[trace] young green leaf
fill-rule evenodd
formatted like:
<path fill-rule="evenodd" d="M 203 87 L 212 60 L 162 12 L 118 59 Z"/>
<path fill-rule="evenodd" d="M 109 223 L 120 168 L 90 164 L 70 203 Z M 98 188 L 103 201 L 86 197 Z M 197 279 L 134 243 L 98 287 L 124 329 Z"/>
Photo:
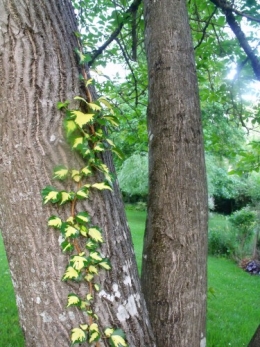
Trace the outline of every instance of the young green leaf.
<path fill-rule="evenodd" d="M 115 127 L 118 127 L 119 126 L 119 122 L 118 118 L 112 115 L 108 115 L 110 116 L 104 116 L 103 118 L 107 121 L 112 125 Z"/>
<path fill-rule="evenodd" d="M 104 105 L 109 109 L 111 110 L 111 113 L 113 113 L 113 107 L 108 100 L 103 97 L 101 97 L 97 99 L 99 100 L 98 101 Z"/>
<path fill-rule="evenodd" d="M 85 341 L 86 341 L 86 334 L 82 329 L 78 328 L 74 328 L 73 330 L 72 328 L 71 335 L 71 340 L 72 344 L 81 343 Z"/>
<path fill-rule="evenodd" d="M 66 101 L 62 102 L 57 102 L 57 105 L 56 106 L 58 110 L 60 110 L 64 108 L 67 108 L 70 103 L 67 99 Z"/>
<path fill-rule="evenodd" d="M 51 216 L 48 220 L 48 226 L 51 227 L 58 229 L 60 229 L 62 225 L 62 221 L 59 217 L 55 216 Z"/>
<path fill-rule="evenodd" d="M 78 129 L 78 127 L 76 123 L 75 124 L 74 120 L 69 119 L 65 119 L 64 122 L 64 127 L 67 138 L 68 136 L 69 138 L 71 134 Z"/>
<path fill-rule="evenodd" d="M 67 178 L 69 170 L 64 166 L 56 166 L 58 167 L 54 168 L 53 173 L 53 178 L 56 179 L 63 180 Z"/>
<path fill-rule="evenodd" d="M 88 105 L 90 108 L 91 109 L 94 111 L 100 111 L 102 108 L 98 105 L 94 103 L 88 103 Z"/>

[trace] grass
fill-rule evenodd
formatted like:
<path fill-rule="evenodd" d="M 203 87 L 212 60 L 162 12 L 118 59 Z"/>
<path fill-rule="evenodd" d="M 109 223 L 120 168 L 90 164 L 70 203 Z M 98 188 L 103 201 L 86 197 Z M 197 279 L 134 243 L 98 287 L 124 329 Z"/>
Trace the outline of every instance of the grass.
<path fill-rule="evenodd" d="M 11 281 L 10 274 L 5 252 L 1 234 L 0 235 L 0 265 L 1 263 L 0 272 L 0 346 L 7 347 L 24 347 L 24 341 L 22 331 L 19 325 L 18 313 L 15 300 L 13 286 Z"/>
<path fill-rule="evenodd" d="M 257 327 L 260 321 L 260 305 L 259 301 L 260 293 L 260 276 L 251 276 L 240 269 L 231 260 L 220 258 L 208 257 L 208 286 L 214 290 L 214 294 L 209 294 L 208 302 L 207 323 L 207 347 L 240 347 L 247 346 Z M 17 311 L 14 298 L 14 294 L 1 237 L 0 238 L 0 259 L 1 265 L 0 296 L 0 346 L 9 347 L 24 347 L 23 336 L 18 321 Z M 141 265 L 143 237 L 143 233 L 145 225 L 145 212 L 131 210 L 127 210 L 127 215 L 131 229 L 136 253 L 139 270 Z M 226 218 L 219 215 L 213 215 L 210 220 L 210 226 L 222 225 L 224 227 L 226 224 Z"/>

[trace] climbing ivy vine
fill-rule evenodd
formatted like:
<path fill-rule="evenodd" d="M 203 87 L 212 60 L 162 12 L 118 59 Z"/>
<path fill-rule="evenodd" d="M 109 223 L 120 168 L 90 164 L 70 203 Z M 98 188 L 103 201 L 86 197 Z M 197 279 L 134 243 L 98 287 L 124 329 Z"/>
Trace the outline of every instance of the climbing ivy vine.
<path fill-rule="evenodd" d="M 85 79 L 88 99 L 77 96 L 74 99 L 79 101 L 80 105 L 79 109 L 70 109 L 68 101 L 58 103 L 57 108 L 65 111 L 64 125 L 65 135 L 73 150 L 77 151 L 84 159 L 84 166 L 80 169 L 73 169 L 60 165 L 53 169 L 53 178 L 60 181 L 69 180 L 73 182 L 75 187 L 74 191 L 60 190 L 52 186 L 45 187 L 42 191 L 43 204 L 51 203 L 59 205 L 70 204 L 67 220 L 63 220 L 57 215 L 51 216 L 48 220 L 48 226 L 58 230 L 61 234 L 62 238 L 61 246 L 62 252 L 70 252 L 69 260 L 62 279 L 64 281 L 86 281 L 88 290 L 83 298 L 74 293 L 69 294 L 67 300 L 67 307 L 73 306 L 86 312 L 88 316 L 87 321 L 72 329 L 71 334 L 72 345 L 86 341 L 90 344 L 98 347 L 102 338 L 108 339 L 111 347 L 123 347 L 127 346 L 124 332 L 120 329 L 108 327 L 102 332 L 99 326 L 99 318 L 94 311 L 95 294 L 101 289 L 98 280 L 98 275 L 101 269 L 109 271 L 111 267 L 110 261 L 100 253 L 100 246 L 104 241 L 101 228 L 92 224 L 88 211 L 80 211 L 78 202 L 88 198 L 94 190 L 112 190 L 112 182 L 113 178 L 107 166 L 103 163 L 100 153 L 109 150 L 119 153 L 113 142 L 108 137 L 106 128 L 118 125 L 118 120 L 113 114 L 111 104 L 103 97 L 98 98 L 94 103 L 87 88 L 92 81 Z M 93 182 L 94 177 L 104 177 L 100 182 Z M 82 248 L 82 239 L 84 239 L 84 247 Z M 98 171 L 102 175 L 97 175 Z"/>

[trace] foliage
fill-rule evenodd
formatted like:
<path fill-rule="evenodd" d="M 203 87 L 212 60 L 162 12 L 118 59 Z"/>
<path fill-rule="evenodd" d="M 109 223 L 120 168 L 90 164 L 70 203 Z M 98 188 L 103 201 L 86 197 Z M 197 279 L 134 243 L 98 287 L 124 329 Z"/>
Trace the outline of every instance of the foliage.
<path fill-rule="evenodd" d="M 146 197 L 148 193 L 148 160 L 147 153 L 142 153 L 140 154 L 136 153 L 124 161 L 118 175 L 119 184 L 122 191 L 126 194 L 131 197 L 131 196 L 136 195 L 142 197 Z"/>
<path fill-rule="evenodd" d="M 229 228 L 224 228 L 220 226 L 216 227 L 209 228 L 208 239 L 208 252 L 210 255 L 219 256 L 223 256 L 230 257 L 235 251 L 235 240 L 234 236 L 230 230 Z"/>
<path fill-rule="evenodd" d="M 245 249 L 246 244 L 251 240 L 256 223 L 256 213 L 247 207 L 244 208 L 235 212 L 230 216 L 229 220 L 232 225 L 233 226 L 237 241 L 239 244 L 240 251 L 242 256 Z"/>
<path fill-rule="evenodd" d="M 51 186 L 46 187 L 42 190 L 43 204 L 49 203 L 61 205 L 65 204 L 70 205 L 69 214 L 66 220 L 62 220 L 59 216 L 51 216 L 48 221 L 48 226 L 57 230 L 61 233 L 62 239 L 61 247 L 63 252 L 70 254 L 67 267 L 62 278 L 63 281 L 86 281 L 88 290 L 84 297 L 80 296 L 75 293 L 68 293 L 67 307 L 74 306 L 85 312 L 88 317 L 83 323 L 71 330 L 71 341 L 73 345 L 87 341 L 91 345 L 99 346 L 99 340 L 103 337 L 97 315 L 94 311 L 95 292 L 100 291 L 100 286 L 97 282 L 97 276 L 102 269 L 111 270 L 110 260 L 99 252 L 100 245 L 104 242 L 102 231 L 99 226 L 92 225 L 90 216 L 87 211 L 78 211 L 78 202 L 89 198 L 94 190 L 112 190 L 112 177 L 107 166 L 102 162 L 100 153 L 109 150 L 119 153 L 113 142 L 108 138 L 106 129 L 117 124 L 117 119 L 111 112 L 111 107 L 108 101 L 101 97 L 93 103 L 87 88 L 88 100 L 81 97 L 74 97 L 82 103 L 81 109 L 71 110 L 68 102 L 58 104 L 58 109 L 65 109 L 64 126 L 66 137 L 72 148 L 82 156 L 85 164 L 81 169 L 70 169 L 60 165 L 54 168 L 53 178 L 60 181 L 67 180 L 75 184 L 75 191 L 60 190 Z M 112 347 L 122 347 L 127 346 L 124 333 L 120 329 L 106 328 L 104 334 Z M 99 177 L 98 172 L 103 176 L 103 181 L 93 182 L 93 177 Z M 91 81 L 85 79 L 86 89 Z M 85 245 L 82 249 L 82 239 L 85 239 Z M 82 108 L 86 110 L 83 113 Z"/>

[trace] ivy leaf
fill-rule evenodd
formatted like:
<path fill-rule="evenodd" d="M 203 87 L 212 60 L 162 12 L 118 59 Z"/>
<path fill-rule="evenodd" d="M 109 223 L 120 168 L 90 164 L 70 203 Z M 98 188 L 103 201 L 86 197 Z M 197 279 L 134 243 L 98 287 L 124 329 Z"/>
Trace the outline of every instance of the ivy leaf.
<path fill-rule="evenodd" d="M 77 170 L 72 170 L 71 172 L 71 176 L 74 181 L 76 182 L 80 182 L 81 178 L 80 172 Z"/>
<path fill-rule="evenodd" d="M 99 252 L 90 252 L 89 257 L 93 260 L 98 262 L 102 261 L 103 258 L 100 256 Z"/>
<path fill-rule="evenodd" d="M 74 248 L 73 244 L 72 244 L 66 240 L 61 243 L 61 247 L 63 252 L 68 252 L 73 250 Z"/>
<path fill-rule="evenodd" d="M 78 129 L 78 128 L 75 122 L 74 121 L 74 120 L 69 119 L 65 119 L 64 122 L 64 127 L 67 138 L 68 136 L 69 138 L 71 134 Z"/>
<path fill-rule="evenodd" d="M 79 230 L 74 227 L 65 223 L 64 223 L 65 225 L 64 230 L 64 234 L 66 238 L 77 237 L 79 234 Z"/>
<path fill-rule="evenodd" d="M 112 347 L 126 347 L 128 346 L 125 340 L 125 336 L 124 332 L 120 329 L 116 329 L 111 335 L 109 339 L 110 342 Z"/>
<path fill-rule="evenodd" d="M 58 110 L 60 110 L 64 108 L 67 108 L 70 103 L 67 99 L 66 101 L 62 102 L 57 102 L 57 105 L 56 106 Z"/>
<path fill-rule="evenodd" d="M 106 328 L 104 332 L 105 336 L 109 338 L 115 330 L 116 329 L 110 328 Z"/>
<path fill-rule="evenodd" d="M 73 149 L 77 149 L 79 146 L 83 144 L 84 138 L 81 136 L 76 136 L 78 137 L 71 138 L 71 142 L 72 146 Z"/>
<path fill-rule="evenodd" d="M 61 191 L 60 194 L 61 198 L 60 205 L 61 205 L 69 201 L 72 201 L 74 199 L 75 195 L 73 192 L 71 192 Z"/>
<path fill-rule="evenodd" d="M 81 324 L 79 325 L 82 330 L 86 331 L 88 328 L 88 324 Z"/>
<path fill-rule="evenodd" d="M 91 264 L 88 268 L 89 273 L 94 274 L 98 274 L 98 268 L 97 270 L 96 266 L 92 265 Z"/>
<path fill-rule="evenodd" d="M 85 341 L 86 341 L 86 334 L 82 329 L 78 328 L 74 328 L 73 330 L 72 328 L 71 340 L 72 344 L 81 343 Z"/>
<path fill-rule="evenodd" d="M 94 288 L 98 293 L 100 290 L 100 285 L 98 284 L 94 284 Z"/>
<path fill-rule="evenodd" d="M 111 187 L 110 187 L 106 184 L 103 182 L 99 183 L 92 184 L 92 187 L 97 189 L 100 190 L 104 190 L 108 189 L 108 190 L 112 191 Z"/>
<path fill-rule="evenodd" d="M 93 300 L 93 296 L 89 293 L 89 295 L 88 293 L 86 297 L 87 301 L 92 301 Z"/>
<path fill-rule="evenodd" d="M 91 169 L 87 166 L 85 167 L 81 170 L 81 174 L 85 175 L 83 176 L 88 176 L 92 173 Z"/>
<path fill-rule="evenodd" d="M 80 274 L 79 273 L 78 271 L 71 266 L 68 266 L 65 273 L 64 274 L 62 278 L 63 281 L 70 280 L 76 280 L 78 279 Z"/>
<path fill-rule="evenodd" d="M 56 203 L 60 200 L 59 192 L 56 188 L 49 186 L 48 186 L 44 188 L 41 193 L 43 198 L 43 203 L 45 204 L 49 202 Z"/>
<path fill-rule="evenodd" d="M 109 270 L 107 271 L 111 270 L 112 267 L 108 259 L 103 259 L 98 265 L 106 270 Z"/>
<path fill-rule="evenodd" d="M 94 323 L 90 325 L 89 330 L 89 343 L 93 343 L 94 341 L 98 341 L 100 338 L 100 331 L 99 333 L 98 325 L 95 323 Z"/>
<path fill-rule="evenodd" d="M 72 256 L 70 260 L 70 265 L 75 269 L 78 271 L 80 271 L 88 265 L 88 262 L 86 258 L 82 255 L 74 255 L 76 256 Z"/>
<path fill-rule="evenodd" d="M 82 236 L 87 237 L 88 231 L 88 230 L 84 225 L 80 225 L 79 227 L 80 233 Z"/>
<path fill-rule="evenodd" d="M 86 212 L 80 212 L 75 216 L 75 220 L 76 219 L 78 223 L 88 223 L 90 220 L 89 214 Z"/>
<path fill-rule="evenodd" d="M 107 121 L 112 125 L 116 127 L 120 126 L 119 125 L 119 121 L 118 118 L 112 115 L 108 115 L 110 116 L 104 116 L 103 118 Z"/>
<path fill-rule="evenodd" d="M 120 159 L 124 159 L 124 155 L 122 151 L 117 147 L 113 147 L 115 148 L 112 148 L 112 152 L 116 154 L 119 158 Z"/>
<path fill-rule="evenodd" d="M 56 179 L 63 180 L 67 178 L 69 170 L 64 166 L 56 166 L 58 167 L 54 168 L 53 173 L 53 178 Z"/>
<path fill-rule="evenodd" d="M 103 241 L 103 240 L 100 230 L 99 230 L 96 228 L 89 228 L 88 234 L 90 237 L 92 239 L 97 242 L 98 242 L 102 243 Z"/>
<path fill-rule="evenodd" d="M 48 226 L 51 227 L 58 229 L 60 229 L 62 225 L 62 221 L 59 217 L 55 216 L 51 216 L 48 220 Z"/>
<path fill-rule="evenodd" d="M 84 277 L 86 281 L 91 282 L 93 280 L 94 276 L 95 275 L 89 273 Z"/>
<path fill-rule="evenodd" d="M 87 114 L 80 111 L 78 111 L 74 110 L 70 112 L 72 113 L 71 114 L 76 117 L 75 118 L 74 120 L 77 125 L 81 128 L 86 124 L 91 122 L 93 119 L 95 115 L 96 114 Z"/>
<path fill-rule="evenodd" d="M 94 103 L 88 103 L 88 106 L 94 111 L 100 111 L 102 108 L 98 105 Z"/>
<path fill-rule="evenodd" d="M 98 101 L 104 105 L 109 109 L 111 110 L 111 113 L 113 113 L 113 107 L 108 100 L 103 97 L 101 97 L 97 99 L 99 100 Z"/>
<path fill-rule="evenodd" d="M 97 243 L 92 241 L 93 240 L 89 240 L 86 244 L 86 248 L 89 250 L 96 250 L 98 248 L 98 244 Z"/>
<path fill-rule="evenodd" d="M 67 307 L 74 306 L 79 306 L 81 302 L 80 298 L 75 294 L 69 294 L 68 297 Z"/>
<path fill-rule="evenodd" d="M 76 197 L 79 199 L 87 199 L 89 195 L 89 192 L 87 188 L 83 186 L 81 189 L 76 192 Z"/>

